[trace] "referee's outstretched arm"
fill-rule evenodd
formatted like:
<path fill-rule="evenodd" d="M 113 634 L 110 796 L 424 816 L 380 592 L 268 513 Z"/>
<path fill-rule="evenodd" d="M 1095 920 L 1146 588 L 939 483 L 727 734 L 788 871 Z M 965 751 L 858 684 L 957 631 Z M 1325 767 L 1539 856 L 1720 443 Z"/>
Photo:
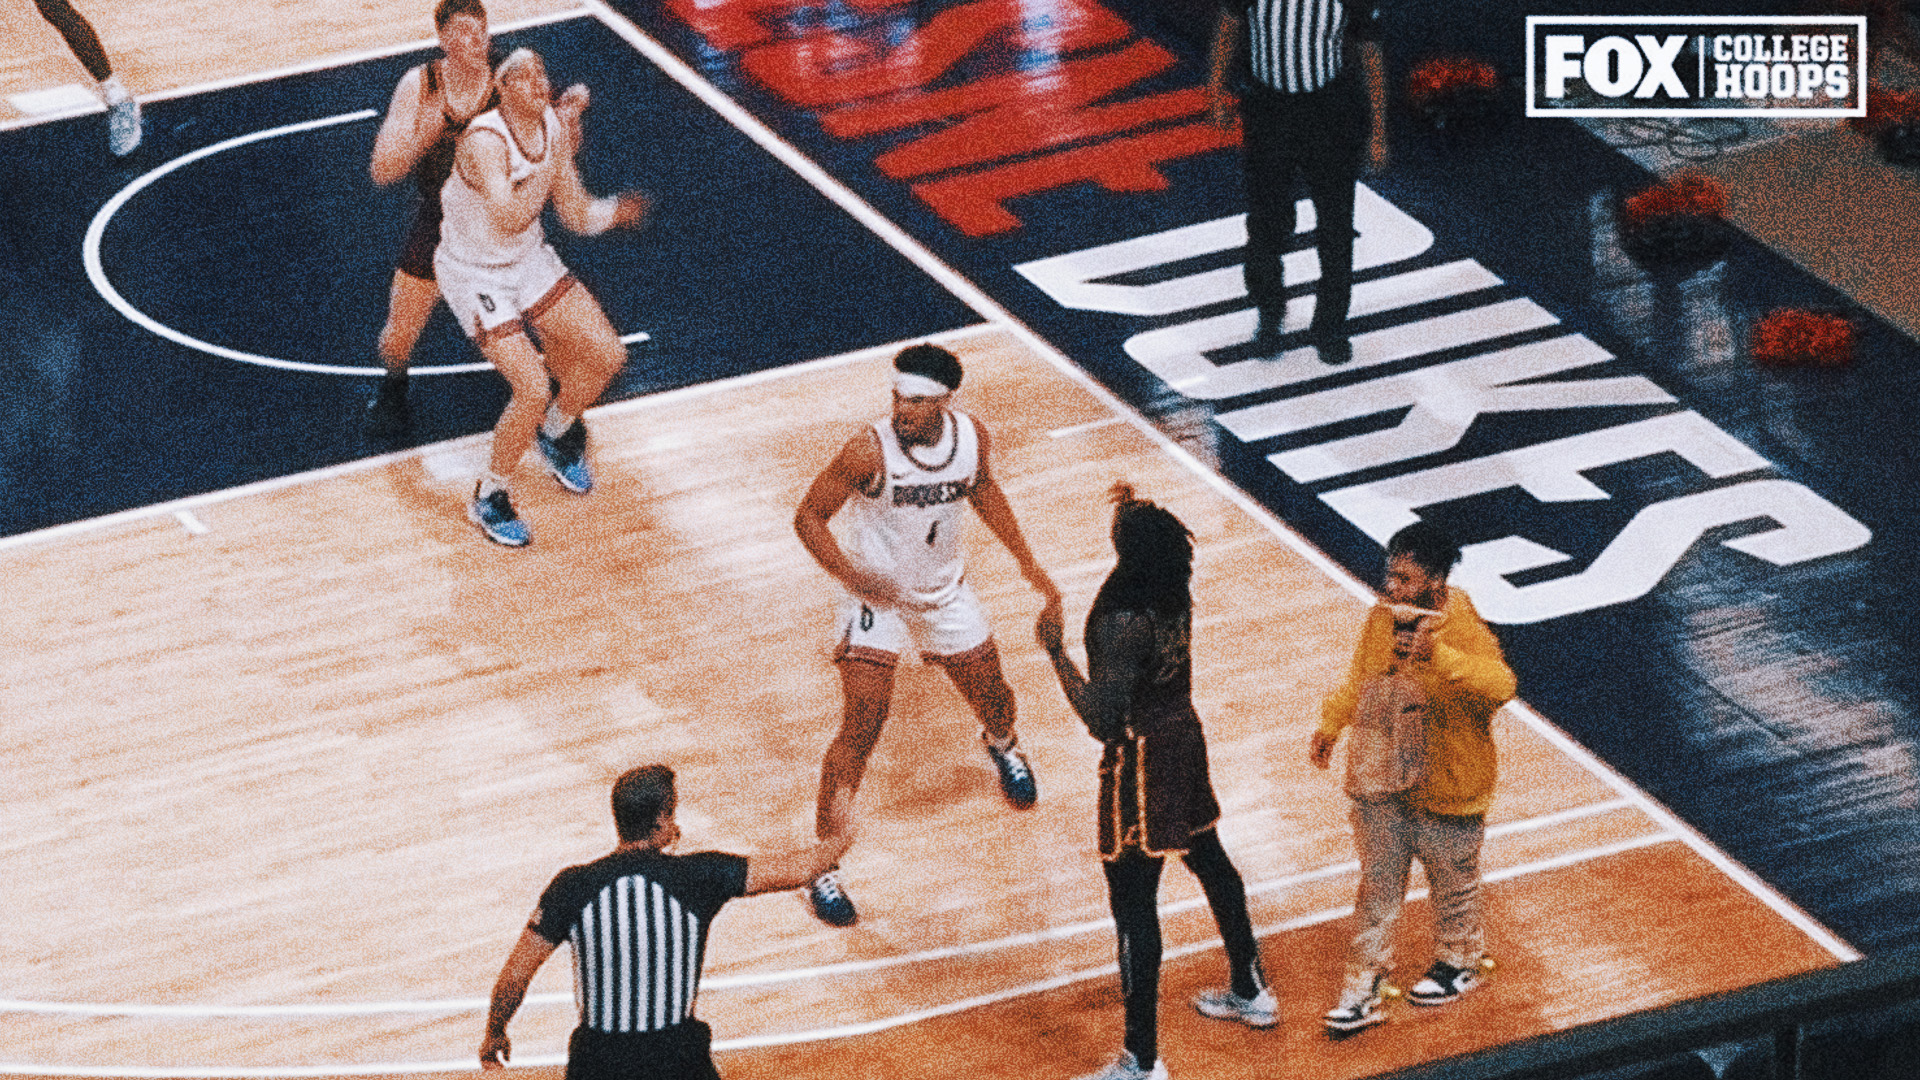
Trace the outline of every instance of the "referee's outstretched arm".
<path fill-rule="evenodd" d="M 828 833 L 810 849 L 769 856 L 757 856 L 749 859 L 744 894 L 749 896 L 804 887 L 834 867 L 853 842 L 852 811 L 852 790 L 842 786 L 837 791 L 829 810 Z"/>

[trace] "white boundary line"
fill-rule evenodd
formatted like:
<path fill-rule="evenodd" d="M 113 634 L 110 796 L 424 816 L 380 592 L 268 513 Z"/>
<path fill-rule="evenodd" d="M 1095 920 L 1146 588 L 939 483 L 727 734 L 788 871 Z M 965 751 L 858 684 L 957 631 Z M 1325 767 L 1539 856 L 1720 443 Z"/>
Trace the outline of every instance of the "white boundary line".
<path fill-rule="evenodd" d="M 489 1003 L 487 998 L 459 998 L 418 1001 L 215 1006 L 124 1003 L 63 1003 L 0 999 L 0 1014 L 22 1014 L 158 1018 L 265 1018 L 407 1014 L 445 1014 L 484 1011 Z M 975 942 L 868 959 L 765 972 L 752 972 L 703 978 L 699 987 L 702 993 L 866 973 L 943 960 L 984 956 L 1009 949 L 1049 943 L 1112 928 L 1110 916 Z M 1541 831 L 1579 820 L 1635 807 L 1622 797 L 1488 827 L 1488 839 Z M 1359 873 L 1358 861 L 1351 860 L 1247 884 L 1248 897 L 1284 891 L 1306 883 Z M 1162 917 L 1198 910 L 1207 905 L 1204 895 L 1158 905 Z M 524 1003 L 529 1006 L 573 1004 L 572 993 L 529 994 Z M 1514 867 L 1486 873 L 1486 880 L 1493 881 L 1516 875 Z M 1520 866 L 1546 866 L 1550 859 Z"/>
<path fill-rule="evenodd" d="M 355 376 L 377 376 L 384 369 L 366 365 L 330 365 L 280 359 L 213 344 L 155 320 L 126 299 L 108 279 L 100 252 L 106 229 L 117 212 L 143 190 L 181 168 L 232 149 L 273 138 L 378 118 L 377 110 L 365 109 L 265 129 L 237 136 L 188 152 L 139 176 L 106 201 L 91 220 L 83 240 L 82 257 L 87 276 L 101 297 L 127 320 L 154 335 L 208 355 L 257 366 L 319 374 Z M 438 375 L 489 370 L 491 364 L 484 362 L 413 367 L 417 375 Z"/>
<path fill-rule="evenodd" d="M 455 1061 L 380 1063 L 350 1065 L 91 1068 L 82 1066 L 44 1066 L 0 1061 L 0 1074 L 50 1075 L 167 1080 L 178 1078 L 275 1078 L 426 1074 L 475 1070 L 473 1059 Z M 872 1034 L 1116 974 L 1116 964 L 1106 964 L 875 1020 L 807 1030 L 716 1040 L 712 1049 L 720 1052 L 809 1043 Z M 1497 882 L 1556 870 L 1679 839 L 1668 832 L 1654 833 L 1487 873 L 1485 881 Z M 1339 907 L 1296 917 L 1255 929 L 1258 937 L 1319 925 L 1350 916 L 1352 907 Z M 1216 937 L 1166 949 L 1162 958 L 1172 960 L 1221 947 Z M 565 1053 L 522 1056 L 511 1063 L 514 1068 L 563 1066 Z M 1408 900 L 1424 899 L 1428 891 L 1419 888 L 1408 893 Z"/>
<path fill-rule="evenodd" d="M 289 66 L 169 89 L 134 95 L 142 103 L 175 99 L 311 73 L 438 47 L 437 37 L 317 58 Z M 105 105 L 96 103 L 90 106 L 0 120 L 0 133 L 85 115 L 104 113 Z M 577 8 L 491 25 L 493 36 L 588 16 L 586 7 Z"/>

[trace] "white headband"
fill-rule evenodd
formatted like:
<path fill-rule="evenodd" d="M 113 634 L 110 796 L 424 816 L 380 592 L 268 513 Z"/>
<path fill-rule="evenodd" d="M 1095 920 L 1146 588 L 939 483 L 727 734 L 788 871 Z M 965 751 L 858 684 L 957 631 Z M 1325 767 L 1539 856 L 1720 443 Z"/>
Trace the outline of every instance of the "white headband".
<path fill-rule="evenodd" d="M 894 389 L 903 397 L 937 397 L 951 393 L 953 389 L 933 378 L 915 373 L 896 372 L 894 378 Z"/>

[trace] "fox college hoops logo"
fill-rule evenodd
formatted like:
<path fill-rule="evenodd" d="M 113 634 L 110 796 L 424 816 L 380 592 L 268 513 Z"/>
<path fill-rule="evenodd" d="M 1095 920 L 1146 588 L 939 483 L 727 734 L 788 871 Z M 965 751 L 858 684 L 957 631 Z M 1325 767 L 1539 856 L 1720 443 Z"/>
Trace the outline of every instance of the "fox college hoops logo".
<path fill-rule="evenodd" d="M 1630 16 L 1528 16 L 1527 21 L 1527 115 L 1536 116 L 1685 118 L 1704 115 L 1863 116 L 1866 108 L 1866 29 L 1864 17 Z"/>

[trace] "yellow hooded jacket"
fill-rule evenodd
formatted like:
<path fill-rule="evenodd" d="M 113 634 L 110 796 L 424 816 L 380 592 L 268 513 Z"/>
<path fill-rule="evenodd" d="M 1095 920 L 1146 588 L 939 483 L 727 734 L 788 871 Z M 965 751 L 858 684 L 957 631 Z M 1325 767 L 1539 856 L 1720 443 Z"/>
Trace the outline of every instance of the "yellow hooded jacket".
<path fill-rule="evenodd" d="M 1431 813 L 1453 817 L 1485 814 L 1497 776 L 1497 757 L 1490 726 L 1493 714 L 1516 694 L 1516 681 L 1497 640 L 1464 591 L 1449 585 L 1431 662 L 1414 668 L 1427 695 L 1427 777 L 1407 794 L 1413 806 Z M 1323 703 L 1322 733 L 1337 738 L 1353 721 L 1363 685 L 1372 677 L 1386 673 L 1393 662 L 1393 615 L 1385 602 L 1376 604 L 1369 613 L 1346 682 Z"/>

